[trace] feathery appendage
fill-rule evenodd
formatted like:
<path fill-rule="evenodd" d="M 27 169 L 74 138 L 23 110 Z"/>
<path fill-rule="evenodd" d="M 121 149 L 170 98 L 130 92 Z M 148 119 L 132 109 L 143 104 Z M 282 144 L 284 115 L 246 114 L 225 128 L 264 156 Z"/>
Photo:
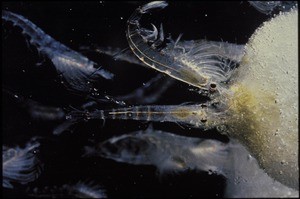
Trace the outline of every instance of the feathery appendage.
<path fill-rule="evenodd" d="M 39 144 L 36 140 L 32 139 L 32 141 L 28 142 L 25 148 L 15 147 L 16 148 L 11 148 L 3 146 L 2 159 L 3 157 L 3 187 L 8 188 L 13 188 L 13 183 L 26 184 L 35 180 L 40 176 L 42 169 L 43 165 L 40 161 L 37 156 Z"/>

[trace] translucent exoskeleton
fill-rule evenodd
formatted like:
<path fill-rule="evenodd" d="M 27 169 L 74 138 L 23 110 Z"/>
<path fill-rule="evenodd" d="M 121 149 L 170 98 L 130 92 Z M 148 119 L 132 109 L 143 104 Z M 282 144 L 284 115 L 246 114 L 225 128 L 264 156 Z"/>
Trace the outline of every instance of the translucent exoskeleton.
<path fill-rule="evenodd" d="M 262 197 L 267 197 L 271 195 L 278 197 L 284 195 L 288 197 L 297 197 L 297 191 L 287 187 L 275 181 L 264 172 L 259 166 L 255 158 L 250 155 L 246 148 L 237 141 L 233 139 L 228 143 L 223 142 L 211 139 L 194 138 L 176 135 L 166 132 L 155 130 L 150 126 L 147 130 L 134 132 L 116 137 L 111 138 L 92 147 L 86 147 L 86 156 L 98 156 L 112 159 L 119 162 L 123 162 L 138 165 L 155 165 L 161 173 L 172 172 L 183 172 L 189 170 L 198 170 L 225 176 L 227 180 L 226 197 L 255 197 L 258 191 Z"/>
<path fill-rule="evenodd" d="M 295 197 L 299 196 L 298 139 L 298 89 L 297 24 L 298 10 L 295 2 L 263 2 L 249 3 L 261 13 L 272 14 L 279 10 L 284 12 L 273 16 L 256 30 L 247 43 L 238 44 L 214 40 L 207 40 L 200 37 L 196 40 L 185 40 L 181 33 L 176 40 L 167 34 L 168 28 L 154 20 L 145 27 L 144 18 L 156 14 L 151 11 L 165 9 L 169 3 L 158 1 L 141 6 L 129 17 L 126 27 L 126 36 L 128 44 L 124 49 L 95 47 L 94 51 L 111 56 L 120 63 L 130 63 L 152 69 L 156 74 L 133 92 L 124 95 L 102 93 L 106 100 L 114 103 L 115 107 L 102 107 L 95 98 L 82 105 L 56 108 L 52 106 L 46 106 L 15 93 L 7 93 L 28 111 L 33 120 L 66 120 L 54 129 L 53 134 L 61 134 L 68 128 L 82 120 L 100 119 L 102 130 L 98 128 L 101 139 L 95 147 L 85 145 L 82 135 L 66 133 L 62 136 L 50 136 L 54 139 L 65 140 L 66 145 L 62 148 L 71 154 L 64 153 L 65 159 L 77 152 L 79 147 L 85 146 L 85 154 L 82 159 L 74 161 L 74 165 L 65 165 L 71 170 L 86 161 L 91 163 L 87 170 L 100 179 L 107 175 L 97 175 L 106 159 L 136 165 L 154 165 L 161 174 L 170 172 L 178 173 L 193 170 L 224 176 L 227 182 L 225 193 L 227 197 Z M 23 30 L 23 35 L 30 37 L 30 43 L 37 47 L 38 51 L 47 56 L 72 89 L 86 92 L 93 89 L 91 81 L 97 80 L 95 74 L 111 80 L 112 74 L 102 69 L 93 68 L 94 63 L 81 54 L 70 49 L 50 37 L 28 20 L 21 16 L 4 10 L 2 20 L 12 22 Z M 32 197 L 107 197 L 102 187 L 91 184 L 81 183 L 74 185 L 63 182 L 66 185 L 33 189 L 29 188 L 28 195 Z M 135 120 L 144 122 L 169 122 L 178 124 L 183 127 L 184 135 L 180 136 L 171 131 L 159 131 L 150 127 L 146 130 L 118 135 L 122 132 L 109 132 L 110 139 L 104 132 L 103 122 L 108 119 L 115 120 Z M 175 80 L 191 87 L 194 95 L 203 96 L 202 101 L 171 103 L 157 102 L 174 82 Z M 212 129 L 229 136 L 229 143 L 207 138 L 190 137 L 191 128 L 200 134 Z M 89 141 L 98 136 L 93 132 L 85 132 Z M 26 184 L 30 178 L 20 177 L 17 182 Z M 132 176 L 124 172 L 129 185 Z M 81 50 L 93 50 L 93 48 L 84 45 Z M 174 98 L 183 94 L 175 90 Z M 200 189 L 203 184 L 195 182 Z M 91 156 L 100 156 L 97 161 Z M 107 183 L 115 184 L 108 178 Z M 10 182 L 3 185 L 9 188 Z M 118 191 L 116 186 L 111 192 Z M 94 166 L 95 172 L 89 169 Z M 68 146 L 75 140 L 74 145 Z M 101 24 L 101 28 L 108 28 Z M 189 29 L 182 29 L 183 33 Z M 213 31 L 219 31 L 218 27 Z M 64 136 L 70 136 L 66 140 Z M 120 164 L 123 169 L 124 164 Z"/>
<path fill-rule="evenodd" d="M 35 180 L 40 176 L 42 170 L 42 166 L 43 166 L 38 157 L 38 147 L 41 145 L 34 139 L 28 143 L 24 148 L 17 147 L 13 148 L 3 146 L 2 152 L 3 168 L 3 187 L 8 188 L 13 188 L 14 183 L 26 184 Z"/>
<path fill-rule="evenodd" d="M 91 90 L 91 81 L 93 81 L 100 76 L 106 79 L 111 79 L 113 76 L 113 74 L 100 67 L 98 68 L 93 68 L 96 64 L 81 54 L 69 48 L 63 44 L 57 41 L 47 34 L 42 30 L 30 21 L 22 16 L 8 11 L 3 10 L 2 13 L 2 20 L 12 22 L 14 26 L 21 28 L 22 34 L 29 37 L 29 42 L 37 48 L 40 53 L 48 57 L 52 62 L 56 69 L 59 74 L 63 76 L 69 86 L 73 89 L 77 91 L 82 91 L 86 92 Z"/>
<path fill-rule="evenodd" d="M 71 121 L 79 118 L 92 119 L 96 118 L 103 119 L 112 119 L 135 120 L 159 122 L 174 122 L 187 126 L 204 130 L 215 128 L 220 132 L 226 134 L 244 144 L 252 156 L 256 158 L 261 168 L 274 179 L 287 186 L 298 190 L 299 186 L 298 147 L 298 120 L 297 111 L 298 107 L 297 94 L 298 83 L 297 76 L 298 72 L 297 51 L 297 21 L 298 11 L 296 7 L 278 15 L 262 25 L 253 35 L 245 46 L 228 43 L 202 40 L 196 41 L 180 41 L 180 37 L 174 42 L 170 37 L 166 38 L 161 24 L 158 28 L 152 24 L 153 30 L 143 28 L 140 23 L 141 18 L 154 10 L 165 8 L 168 4 L 162 1 L 156 1 L 147 4 L 136 9 L 127 22 L 128 26 L 126 32 L 128 43 L 133 53 L 146 65 L 156 70 L 195 87 L 199 89 L 199 93 L 210 98 L 207 102 L 199 104 L 163 105 L 152 105 L 136 106 L 106 110 L 97 110 L 90 112 L 72 112 L 68 117 Z M 279 34 L 283 28 L 288 31 L 289 35 Z M 277 51 L 270 53 L 270 49 L 277 49 Z M 283 49 L 284 45 L 288 49 Z"/>

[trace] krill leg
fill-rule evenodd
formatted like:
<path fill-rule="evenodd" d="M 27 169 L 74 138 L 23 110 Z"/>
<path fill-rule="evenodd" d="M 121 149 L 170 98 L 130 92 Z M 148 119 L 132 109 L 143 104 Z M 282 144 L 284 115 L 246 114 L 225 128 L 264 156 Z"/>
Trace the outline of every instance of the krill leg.
<path fill-rule="evenodd" d="M 143 15 L 150 12 L 155 9 L 164 9 L 168 4 L 163 1 L 155 1 L 140 7 L 132 14 L 127 23 L 127 39 L 130 47 L 134 54 L 143 62 L 150 67 L 188 84 L 204 90 L 209 90 L 212 82 L 215 85 L 222 83 L 227 82 L 235 68 L 235 62 L 225 62 L 226 58 L 230 58 L 226 54 L 222 53 L 223 49 L 219 46 L 212 42 L 193 42 L 195 41 L 183 42 L 179 42 L 180 36 L 175 42 L 170 38 L 165 38 L 162 26 L 158 30 L 153 24 L 153 31 L 141 27 L 140 21 Z"/>

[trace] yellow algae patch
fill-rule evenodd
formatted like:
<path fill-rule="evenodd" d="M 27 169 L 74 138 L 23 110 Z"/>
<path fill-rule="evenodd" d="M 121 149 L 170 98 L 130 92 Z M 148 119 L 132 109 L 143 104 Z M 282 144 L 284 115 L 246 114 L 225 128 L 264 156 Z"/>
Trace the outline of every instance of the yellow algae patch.
<path fill-rule="evenodd" d="M 256 158 L 263 169 L 272 177 L 278 181 L 292 188 L 299 189 L 298 145 L 298 109 L 299 105 L 298 90 L 298 10 L 294 10 L 279 15 L 259 27 L 246 45 L 246 51 L 240 67 L 235 76 L 234 85 L 230 88 L 234 93 L 229 103 L 231 115 L 229 122 L 232 128 L 230 133 L 235 137 L 242 141 Z"/>

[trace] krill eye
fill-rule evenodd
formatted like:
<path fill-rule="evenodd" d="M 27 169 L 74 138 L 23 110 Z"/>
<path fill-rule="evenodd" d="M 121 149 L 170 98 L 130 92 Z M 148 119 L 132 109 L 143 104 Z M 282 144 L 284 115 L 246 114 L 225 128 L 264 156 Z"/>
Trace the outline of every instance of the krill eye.
<path fill-rule="evenodd" d="M 208 105 L 202 104 L 201 103 L 201 108 L 206 108 L 207 106 Z"/>
<path fill-rule="evenodd" d="M 216 89 L 217 85 L 215 83 L 211 83 L 210 86 L 211 89 Z"/>
<path fill-rule="evenodd" d="M 217 88 L 217 84 L 215 83 L 211 83 L 210 86 L 209 91 L 211 92 L 215 92 Z"/>
<path fill-rule="evenodd" d="M 207 122 L 207 119 L 201 119 L 200 121 L 203 123 Z"/>

